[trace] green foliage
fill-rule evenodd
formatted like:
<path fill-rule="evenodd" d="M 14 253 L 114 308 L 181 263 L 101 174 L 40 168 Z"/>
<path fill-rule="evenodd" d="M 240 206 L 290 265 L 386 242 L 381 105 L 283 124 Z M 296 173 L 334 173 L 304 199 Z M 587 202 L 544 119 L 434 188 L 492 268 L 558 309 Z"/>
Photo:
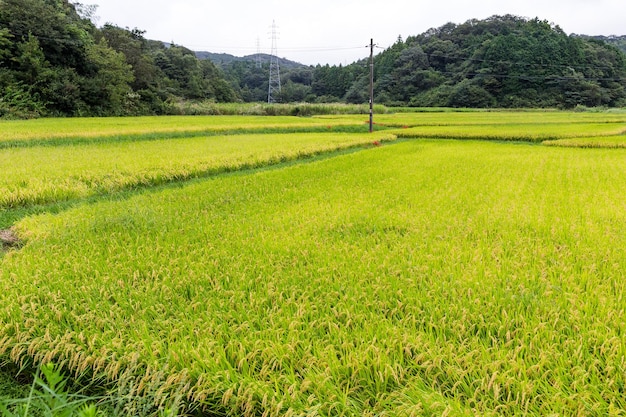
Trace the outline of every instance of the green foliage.
<path fill-rule="evenodd" d="M 161 43 L 145 41 L 142 31 L 122 29 L 108 24 L 98 30 L 87 17 L 94 11 L 82 5 L 74 5 L 65 0 L 51 2 L 42 0 L 9 0 L 0 2 L 0 89 L 4 92 L 0 106 L 0 117 L 77 116 L 144 114 L 160 114 L 167 111 L 166 101 L 173 98 L 194 99 L 212 99 L 216 101 L 237 101 L 239 97 L 224 79 L 220 71 L 208 61 L 200 61 L 187 49 L 174 46 L 167 48 Z"/>
<path fill-rule="evenodd" d="M 626 54 L 626 35 L 618 36 L 614 35 L 608 36 L 597 36 L 575 35 L 587 39 L 594 39 L 614 46 Z"/>
<path fill-rule="evenodd" d="M 0 416 L 5 417 L 27 417 L 31 416 L 52 417 L 94 417 L 106 415 L 99 410 L 95 404 L 98 398 L 77 394 L 70 394 L 67 390 L 67 381 L 60 371 L 58 367 L 50 363 L 41 366 L 35 376 L 28 396 L 20 399 L 0 399 Z"/>
<path fill-rule="evenodd" d="M 319 65 L 315 68 L 312 86 L 312 92 L 317 96 L 325 96 L 334 97 L 338 101 L 344 96 L 352 84 L 356 80 L 352 71 L 353 66 L 348 67 L 324 65 L 324 66 Z"/>
<path fill-rule="evenodd" d="M 381 56 L 391 53 L 398 57 L 389 81 L 382 76 L 377 83 L 378 88 L 387 92 L 385 98 L 391 102 L 410 103 L 416 105 L 441 105 L 479 107 L 559 107 L 573 108 L 577 105 L 596 106 L 616 106 L 623 102 L 626 73 L 625 56 L 605 43 L 567 36 L 559 27 L 537 19 L 528 20 L 513 16 L 495 16 L 482 21 L 472 20 L 460 25 L 449 24 L 408 39 L 402 53 L 384 51 Z M 430 78 L 420 77 L 420 71 L 430 71 Z"/>
<path fill-rule="evenodd" d="M 574 108 L 579 105 L 617 107 L 626 104 L 626 56 L 615 47 L 621 38 L 613 37 L 600 40 L 573 35 L 568 37 L 559 27 L 542 20 L 507 16 L 493 16 L 484 20 L 471 20 L 459 25 L 449 23 L 403 41 L 400 37 L 395 44 L 375 57 L 375 102 L 396 106 L 444 106 L 480 108 L 499 107 L 517 108 L 532 107 Z M 320 102 L 337 101 L 366 103 L 369 99 L 369 75 L 367 59 L 345 66 L 315 66 L 311 80 L 303 84 L 311 87 L 311 96 L 307 100 Z M 241 94 L 244 100 L 262 98 L 262 93 L 257 95 Z M 231 79 L 240 79 L 237 74 L 227 71 Z"/>
<path fill-rule="evenodd" d="M 19 82 L 14 83 L 6 86 L 0 97 L 0 118 L 15 119 L 22 119 L 35 118 L 45 114 L 45 109 L 42 103 L 30 93 L 30 88 Z"/>
<path fill-rule="evenodd" d="M 495 106 L 496 100 L 487 90 L 480 85 L 467 79 L 455 85 L 448 99 L 448 106 L 455 107 L 482 108 L 487 108 Z"/>
<path fill-rule="evenodd" d="M 19 370 L 17 366 L 3 362 L 0 368 L 0 404 L 7 400 L 28 397 L 30 390 L 32 379 L 24 378 L 22 373 L 18 378 Z M 0 256 L 2 253 L 2 247 L 0 247 Z"/>
<path fill-rule="evenodd" d="M 82 96 L 90 114 L 103 116 L 108 115 L 120 115 L 127 114 L 128 107 L 127 102 L 132 97 L 129 83 L 133 81 L 133 74 L 130 67 L 125 61 L 124 55 L 109 48 L 106 42 L 103 38 L 100 42 L 90 45 L 86 50 L 87 57 L 94 67 L 92 74 L 84 79 L 81 85 Z"/>

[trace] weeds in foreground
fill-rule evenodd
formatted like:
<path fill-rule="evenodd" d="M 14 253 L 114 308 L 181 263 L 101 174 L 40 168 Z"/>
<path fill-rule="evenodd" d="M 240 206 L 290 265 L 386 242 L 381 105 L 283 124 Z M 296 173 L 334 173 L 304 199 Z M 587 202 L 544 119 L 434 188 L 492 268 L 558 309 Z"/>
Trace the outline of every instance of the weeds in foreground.
<path fill-rule="evenodd" d="M 42 366 L 35 375 L 28 397 L 20 399 L 4 400 L 0 402 L 0 412 L 3 417 L 24 417 L 34 415 L 48 417 L 88 417 L 105 416 L 96 405 L 98 398 L 79 394 L 71 394 L 67 392 L 67 382 L 56 365 L 50 363 Z"/>
<path fill-rule="evenodd" d="M 88 395 L 80 393 L 69 393 L 68 380 L 61 372 L 59 367 L 51 362 L 41 366 L 35 375 L 27 397 L 16 399 L 0 399 L 0 417 L 103 417 L 111 415 L 123 415 L 125 410 L 117 410 L 113 406 L 114 399 L 109 397 Z M 157 410 L 152 415 L 160 417 L 174 417 L 180 415 L 177 407 L 168 406 Z"/>

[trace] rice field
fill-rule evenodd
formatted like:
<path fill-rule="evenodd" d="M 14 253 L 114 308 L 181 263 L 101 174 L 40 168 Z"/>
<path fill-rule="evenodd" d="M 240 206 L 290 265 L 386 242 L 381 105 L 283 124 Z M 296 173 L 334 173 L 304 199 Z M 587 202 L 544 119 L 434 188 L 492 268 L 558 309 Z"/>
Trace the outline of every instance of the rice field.
<path fill-rule="evenodd" d="M 50 171 L 32 175 L 53 182 L 81 175 L 93 164 L 93 178 L 103 178 L 119 164 L 127 164 L 126 176 L 171 169 L 160 161 L 170 155 L 174 166 L 201 164 L 200 149 L 213 164 L 203 175 L 176 177 L 162 183 L 138 182 L 113 199 L 116 189 L 100 189 L 94 199 L 72 194 L 75 203 L 49 213 L 30 215 L 24 207 L 4 206 L 2 215 L 25 213 L 10 229 L 21 241 L 0 259 L 0 360 L 20 364 L 58 363 L 79 379 L 100 381 L 126 414 L 150 414 L 171 405 L 209 415 L 408 416 L 437 415 L 625 415 L 626 368 L 626 149 L 614 146 L 544 146 L 540 141 L 548 137 L 599 144 L 621 142 L 626 124 L 619 114 L 547 112 L 543 134 L 536 118 L 523 124 L 524 113 L 469 113 L 403 114 L 380 116 L 375 134 L 305 131 L 284 133 L 176 137 L 131 141 L 1 149 L 0 155 L 49 167 Z M 346 126 L 362 126 L 363 115 L 341 117 Z M 536 135 L 519 134 L 513 143 L 510 135 L 524 128 Z M 45 159 L 65 147 L 66 156 Z M 334 119 L 312 118 L 323 127 Z"/>
<path fill-rule="evenodd" d="M 558 123 L 550 124 L 519 123 L 521 124 L 491 125 L 477 125 L 469 126 L 463 125 L 423 126 L 405 129 L 397 132 L 398 137 L 403 138 L 470 139 L 507 141 L 541 142 L 551 140 L 579 138 L 587 138 L 592 136 L 603 137 L 626 137 L 626 124 L 622 123 L 582 124 L 562 124 Z"/>
<path fill-rule="evenodd" d="M 284 116 L 269 117 L 257 116 L 156 116 L 150 117 L 102 118 L 74 118 L 40 119 L 25 121 L 1 121 L 0 144 L 4 147 L 20 145 L 27 141 L 37 142 L 53 140 L 52 145 L 59 142 L 59 139 L 72 139 L 77 140 L 91 138 L 112 137 L 130 135 L 142 135 L 193 133 L 210 133 L 261 129 L 282 128 L 298 129 L 310 127 L 325 127 L 329 124 L 327 120 L 335 120 L 331 125 L 354 124 L 349 119 L 344 122 L 342 116 L 329 116 L 325 118 L 299 118 Z"/>
<path fill-rule="evenodd" d="M 64 146 L 23 147 L 6 149 L 0 153 L 0 208 L 8 208 L 70 200 L 98 194 L 105 194 L 134 187 L 159 184 L 247 168 L 252 168 L 358 146 L 371 145 L 375 140 L 380 143 L 396 139 L 393 135 L 380 132 L 374 134 L 337 132 L 331 135 L 327 133 L 259 134 L 202 136 L 144 141 L 140 140 Z"/>

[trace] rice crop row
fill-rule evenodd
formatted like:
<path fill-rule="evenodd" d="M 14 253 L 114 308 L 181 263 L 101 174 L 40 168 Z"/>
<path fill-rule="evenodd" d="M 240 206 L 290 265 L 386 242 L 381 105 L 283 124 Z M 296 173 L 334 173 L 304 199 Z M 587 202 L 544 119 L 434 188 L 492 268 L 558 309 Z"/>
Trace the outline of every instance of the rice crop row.
<path fill-rule="evenodd" d="M 341 116 L 335 116 L 322 118 L 277 116 L 276 117 L 248 116 L 156 116 L 154 117 L 95 118 L 77 118 L 39 119 L 23 121 L 14 121 L 6 120 L 0 121 L 0 143 L 10 141 L 38 140 L 68 138 L 86 138 L 119 135 L 129 135 L 190 132 L 214 132 L 266 128 L 276 128 L 285 127 L 292 128 L 322 127 L 330 125 L 335 126 L 354 124 L 353 119 L 345 119 Z"/>
<path fill-rule="evenodd" d="M 617 136 L 626 134 L 626 123 L 620 122 L 618 123 L 544 123 L 538 124 L 532 123 L 512 124 L 464 125 L 423 126 L 406 128 L 399 130 L 391 130 L 400 138 L 428 138 L 451 139 L 474 139 L 508 141 L 542 142 L 548 140 L 571 138 L 582 138 L 598 136 Z"/>
<path fill-rule="evenodd" d="M 362 125 L 368 121 L 362 115 L 327 115 L 314 117 L 262 116 L 165 116 L 153 117 L 46 119 L 20 121 L 0 120 L 0 143 L 4 142 L 32 140 L 36 141 L 66 138 L 88 138 L 108 136 L 133 135 L 168 133 L 215 132 L 242 130 L 276 128 L 306 128 L 331 126 Z M 413 113 L 375 114 L 375 120 L 378 125 L 394 127 L 477 125 L 526 125 L 556 124 L 561 125 L 588 123 L 626 123 L 626 113 L 524 112 L 439 112 L 435 113 Z"/>
<path fill-rule="evenodd" d="M 463 112 L 449 112 L 401 113 L 376 115 L 375 119 L 377 123 L 387 126 L 398 127 L 437 126 L 447 126 L 462 125 L 466 126 L 491 125 L 548 125 L 553 124 L 562 125 L 588 123 L 596 124 L 605 123 L 626 123 L 626 112 L 602 112 L 596 113 L 552 111 L 467 111 Z"/>
<path fill-rule="evenodd" d="M 0 259 L 0 358 L 39 363 L 54 360 L 77 374 L 85 372 L 115 380 L 119 394 L 135 394 L 158 405 L 182 396 L 191 405 L 219 415 L 403 416 L 421 415 L 622 415 L 626 410 L 624 391 L 626 380 L 626 234 L 626 151 L 572 149 L 483 142 L 414 140 L 278 170 L 219 177 L 118 201 L 81 206 L 60 214 L 27 218 L 15 225 L 26 246 Z"/>
<path fill-rule="evenodd" d="M 618 136 L 585 137 L 584 138 L 566 139 L 543 141 L 542 144 L 548 146 L 566 147 L 587 148 L 626 148 L 626 135 L 620 135 Z"/>
<path fill-rule="evenodd" d="M 393 135 L 382 133 L 366 134 L 334 133 L 257 134 L 201 137 L 89 144 L 77 146 L 11 148 L 0 151 L 0 208 L 8 208 L 75 199 L 92 195 L 108 193 L 132 187 L 161 184 L 167 182 L 246 168 L 257 167 L 351 147 L 393 140 Z"/>

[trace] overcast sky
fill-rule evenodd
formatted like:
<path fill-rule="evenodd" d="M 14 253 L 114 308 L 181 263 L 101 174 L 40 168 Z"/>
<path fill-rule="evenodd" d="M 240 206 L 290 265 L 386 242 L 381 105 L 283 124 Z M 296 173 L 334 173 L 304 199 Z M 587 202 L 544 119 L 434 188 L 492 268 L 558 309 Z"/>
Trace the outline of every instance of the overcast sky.
<path fill-rule="evenodd" d="M 511 14 L 531 18 L 537 17 L 559 25 L 566 33 L 597 35 L 626 35 L 626 0 L 520 0 L 513 2 L 502 0 L 465 1 L 461 0 L 315 0 L 309 1 L 287 0 L 81 0 L 83 4 L 97 4 L 98 26 L 109 23 L 124 27 L 146 30 L 146 38 L 176 43 L 197 51 L 223 52 L 238 56 L 250 55 L 257 52 L 270 53 L 272 25 L 275 21 L 278 36 L 277 45 L 278 56 L 310 65 L 321 64 L 349 64 L 359 59 L 369 56 L 369 41 L 373 38 L 379 52 L 393 44 L 399 36 L 406 37 L 420 34 L 429 29 L 450 22 L 460 24 L 471 18 L 483 19 L 493 15 Z"/>

